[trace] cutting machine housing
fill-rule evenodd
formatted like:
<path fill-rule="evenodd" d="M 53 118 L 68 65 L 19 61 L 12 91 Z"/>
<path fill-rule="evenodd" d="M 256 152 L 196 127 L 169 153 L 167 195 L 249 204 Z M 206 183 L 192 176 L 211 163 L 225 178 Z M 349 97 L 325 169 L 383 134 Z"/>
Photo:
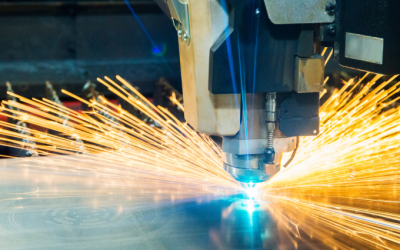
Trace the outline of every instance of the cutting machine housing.
<path fill-rule="evenodd" d="M 384 74 L 392 74 L 400 71 L 400 65 L 393 62 L 400 56 L 399 47 L 393 45 L 399 40 L 400 31 L 393 29 L 395 22 L 395 13 L 400 9 L 400 2 L 396 0 L 207 0 L 156 0 L 164 11 L 171 18 L 179 38 L 180 56 L 186 121 L 197 130 L 212 135 L 223 135 L 224 169 L 239 181 L 255 183 L 265 181 L 275 174 L 281 167 L 282 154 L 294 150 L 298 144 L 299 136 L 316 136 L 319 132 L 319 93 L 323 90 L 325 58 L 321 56 L 321 45 L 334 47 L 334 56 L 342 65 Z"/>

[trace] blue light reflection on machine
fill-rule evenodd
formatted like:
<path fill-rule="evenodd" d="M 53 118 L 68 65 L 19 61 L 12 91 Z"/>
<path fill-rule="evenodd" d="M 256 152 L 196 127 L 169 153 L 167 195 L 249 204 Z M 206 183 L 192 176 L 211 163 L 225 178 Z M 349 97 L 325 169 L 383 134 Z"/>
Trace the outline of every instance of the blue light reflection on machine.
<path fill-rule="evenodd" d="M 234 93 L 238 93 L 236 86 L 236 82 L 235 73 L 234 75 L 235 70 L 233 62 L 232 47 L 230 38 L 229 29 L 225 29 L 224 32 L 225 37 L 227 46 L 227 49 L 229 64 L 230 71 L 232 83 Z M 223 10 L 227 13 L 229 13 L 227 6 L 226 0 L 222 0 L 221 2 L 221 6 Z M 223 16 L 223 22 L 226 27 L 228 27 L 229 22 L 229 18 L 225 15 L 221 15 Z M 239 108 L 239 103 L 237 95 L 235 95 L 235 97 L 236 107 Z"/>
<path fill-rule="evenodd" d="M 162 43 L 161 45 L 154 47 L 152 52 L 153 54 L 153 55 L 162 57 L 166 52 L 167 51 L 167 47 L 165 43 Z"/>
<path fill-rule="evenodd" d="M 139 17 L 133 9 L 128 0 L 124 0 L 125 3 L 132 14 L 147 37 L 152 45 L 153 49 L 153 54 L 157 56 L 160 56 L 163 61 L 166 65 L 167 67 L 174 77 L 175 79 L 176 77 L 176 76 L 167 62 L 164 57 L 163 54 L 158 54 L 154 52 L 160 51 L 160 49 L 156 44 L 152 38 L 142 22 Z M 166 47 L 164 52 L 165 54 L 166 49 Z"/>

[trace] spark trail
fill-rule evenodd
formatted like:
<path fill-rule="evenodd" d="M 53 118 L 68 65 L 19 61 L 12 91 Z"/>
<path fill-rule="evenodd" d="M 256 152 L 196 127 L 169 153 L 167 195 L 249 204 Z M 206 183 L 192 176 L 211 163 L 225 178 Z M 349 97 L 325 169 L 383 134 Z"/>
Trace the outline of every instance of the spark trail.
<path fill-rule="evenodd" d="M 103 97 L 89 102 L 63 89 L 64 93 L 91 107 L 92 111 L 81 113 L 67 108 L 58 103 L 46 99 L 40 100 L 36 99 L 30 100 L 11 92 L 7 93 L 20 101 L 3 101 L 2 114 L 6 116 L 38 127 L 42 127 L 52 131 L 51 135 L 45 131 L 31 128 L 27 134 L 18 133 L 18 125 L 5 122 L 0 122 L 2 129 L 0 137 L 0 144 L 13 147 L 24 148 L 31 146 L 29 142 L 35 143 L 35 147 L 38 154 L 51 156 L 60 155 L 81 155 L 74 160 L 79 164 L 64 164 L 63 166 L 47 164 L 45 159 L 35 159 L 31 158 L 28 162 L 42 161 L 44 165 L 39 168 L 57 172 L 61 167 L 64 172 L 70 172 L 76 174 L 88 174 L 111 179 L 114 183 L 120 181 L 142 181 L 146 180 L 192 184 L 196 183 L 204 186 L 224 189 L 229 193 L 235 193 L 239 190 L 238 185 L 234 179 L 222 169 L 221 150 L 209 137 L 193 130 L 186 123 L 182 123 L 178 120 L 165 108 L 155 106 L 145 98 L 125 80 L 117 76 L 123 87 L 107 77 L 98 80 L 114 93 L 139 110 L 158 124 L 158 127 L 146 123 L 120 107 L 108 101 Z M 109 167 L 103 167 L 106 161 Z M 34 169 L 38 167 L 34 165 L 29 168 Z"/>
<path fill-rule="evenodd" d="M 262 208 L 268 209 L 291 235 L 293 240 L 317 237 L 323 239 L 325 243 L 335 249 L 364 249 L 369 248 L 392 249 L 400 246 L 400 208 L 398 188 L 400 181 L 400 149 L 398 145 L 400 137 L 400 108 L 393 105 L 399 100 L 400 82 L 395 82 L 396 76 L 383 82 L 380 75 L 367 74 L 360 79 L 352 79 L 345 83 L 343 88 L 335 91 L 320 109 L 321 127 L 318 137 L 303 137 L 293 162 L 265 184 L 260 186 L 262 198 L 273 202 L 260 203 Z M 16 125 L 0 122 L 3 128 L 0 140 L 2 145 L 27 148 L 26 141 L 35 142 L 35 147 L 40 155 L 77 155 L 73 159 L 38 157 L 19 160 L 25 162 L 16 164 L 23 169 L 54 172 L 62 171 L 68 173 L 99 178 L 109 185 L 126 187 L 138 185 L 144 187 L 153 195 L 161 192 L 164 200 L 172 199 L 170 192 L 181 199 L 212 194 L 234 194 L 241 192 L 238 183 L 222 170 L 221 149 L 207 136 L 196 132 L 186 124 L 180 122 L 164 108 L 155 106 L 145 98 L 125 80 L 117 76 L 118 80 L 125 88 L 107 77 L 98 80 L 114 93 L 138 109 L 156 123 L 157 127 L 149 125 L 103 98 L 88 102 L 66 91 L 63 92 L 89 106 L 94 110 L 82 114 L 48 100 L 29 99 L 10 93 L 21 102 L 3 101 L 3 115 L 58 132 L 50 134 L 30 128 L 30 136 L 20 134 Z M 171 187 L 171 183 L 182 184 L 186 194 L 178 196 L 182 188 Z M 21 197 L 9 197 L 9 199 L 28 198 L 33 194 L 29 193 Z M 60 193 L 49 192 L 47 197 L 56 198 Z M 67 192 L 62 195 L 78 195 L 80 192 Z M 105 187 L 100 194 L 110 192 Z M 133 97 L 126 88 L 140 98 Z"/>
<path fill-rule="evenodd" d="M 371 76 L 367 74 L 360 79 L 352 79 L 345 83 L 342 89 L 335 90 L 333 94 L 320 108 L 321 129 L 319 136 L 302 138 L 295 158 L 289 167 L 281 171 L 264 185 L 264 197 L 271 199 L 276 203 L 275 209 L 283 211 L 283 218 L 321 238 L 325 238 L 330 246 L 342 249 L 364 249 L 368 248 L 391 249 L 400 247 L 400 195 L 399 191 L 400 177 L 400 108 L 393 105 L 399 100 L 400 82 L 395 82 L 397 75 L 383 82 L 380 75 L 375 75 L 368 81 L 364 80 Z M 333 232 L 342 232 L 348 237 L 339 236 Z"/>

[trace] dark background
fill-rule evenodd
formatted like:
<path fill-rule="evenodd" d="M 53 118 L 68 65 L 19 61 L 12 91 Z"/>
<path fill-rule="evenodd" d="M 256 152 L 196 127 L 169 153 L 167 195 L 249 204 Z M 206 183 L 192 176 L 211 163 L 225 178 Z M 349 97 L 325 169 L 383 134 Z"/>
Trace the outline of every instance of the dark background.
<path fill-rule="evenodd" d="M 62 88 L 80 96 L 85 81 L 90 80 L 96 83 L 96 78 L 106 76 L 113 78 L 118 74 L 139 88 L 142 93 L 147 96 L 153 96 L 156 81 L 161 77 L 165 77 L 176 89 L 181 90 L 180 76 L 179 53 L 176 32 L 169 18 L 165 16 L 153 0 L 140 0 L 128 1 L 143 25 L 143 29 L 124 1 L 97 0 L 81 1 L 62 0 L 32 1 L 11 0 L 13 1 L 0 1 L 0 99 L 6 99 L 5 82 L 10 81 L 16 93 L 28 97 L 44 97 L 45 81 L 50 81 L 63 100 L 67 100 L 66 96 L 59 92 Z M 111 97 L 109 92 L 101 84 L 97 84 L 97 89 L 105 95 Z"/>
<path fill-rule="evenodd" d="M 146 97 L 153 97 L 155 92 L 155 83 L 163 76 L 176 90 L 181 91 L 181 85 L 178 41 L 175 30 L 170 19 L 165 15 L 153 0 L 128 0 L 137 17 L 133 15 L 124 0 L 50 0 L 34 1 L 12 0 L 8 1 L 0 0 L 0 99 L 6 99 L 6 92 L 5 81 L 11 82 L 15 92 L 23 96 L 41 98 L 45 95 L 45 81 L 50 81 L 59 95 L 62 101 L 71 100 L 59 91 L 65 89 L 77 95 L 81 95 L 83 85 L 89 80 L 95 83 L 97 77 L 109 76 L 113 78 L 118 74 L 139 88 Z M 334 60 L 329 61 L 325 74 L 331 76 L 327 86 L 341 87 L 341 79 L 347 79 L 364 73 L 340 67 Z M 102 84 L 97 84 L 97 89 L 108 98 L 115 98 Z"/>

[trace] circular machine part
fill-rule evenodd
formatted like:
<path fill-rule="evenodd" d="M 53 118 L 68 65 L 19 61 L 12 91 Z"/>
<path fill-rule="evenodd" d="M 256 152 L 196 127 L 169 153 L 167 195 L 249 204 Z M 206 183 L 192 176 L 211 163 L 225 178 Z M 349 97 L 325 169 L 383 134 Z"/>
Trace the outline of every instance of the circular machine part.
<path fill-rule="evenodd" d="M 239 156 L 234 154 L 224 153 L 224 170 L 237 180 L 241 182 L 248 183 L 258 183 L 263 182 L 269 179 L 278 172 L 280 168 L 279 165 L 264 164 L 264 155 L 247 155 Z"/>

